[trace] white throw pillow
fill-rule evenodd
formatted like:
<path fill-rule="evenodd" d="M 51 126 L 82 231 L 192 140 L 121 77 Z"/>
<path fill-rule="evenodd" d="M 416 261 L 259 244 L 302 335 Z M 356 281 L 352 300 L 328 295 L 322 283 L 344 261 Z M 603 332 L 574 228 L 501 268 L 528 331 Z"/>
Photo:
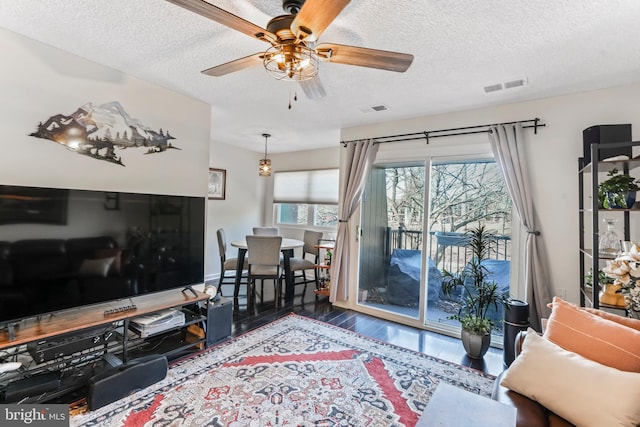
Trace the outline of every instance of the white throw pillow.
<path fill-rule="evenodd" d="M 522 351 L 504 375 L 501 385 L 537 401 L 553 412 L 578 426 L 594 427 L 635 426 L 640 423 L 640 373 L 626 372 L 600 364 L 568 351 L 540 336 L 530 327 L 527 332 Z"/>
<path fill-rule="evenodd" d="M 79 269 L 78 274 L 81 277 L 91 277 L 89 276 L 107 277 L 109 269 L 114 261 L 114 256 L 109 258 L 97 259 L 84 259 Z"/>

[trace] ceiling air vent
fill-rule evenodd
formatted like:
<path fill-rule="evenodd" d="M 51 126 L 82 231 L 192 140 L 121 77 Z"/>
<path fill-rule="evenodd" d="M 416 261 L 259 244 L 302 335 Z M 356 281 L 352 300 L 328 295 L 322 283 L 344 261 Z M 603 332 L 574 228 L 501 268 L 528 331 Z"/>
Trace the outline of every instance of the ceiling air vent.
<path fill-rule="evenodd" d="M 497 84 L 496 84 L 484 87 L 484 92 L 487 93 L 498 91 L 503 89 L 503 87 L 501 83 Z"/>
<path fill-rule="evenodd" d="M 515 80 L 507 82 L 504 83 L 504 88 L 506 89 L 523 86 L 527 82 L 523 79 L 518 79 L 516 80 Z"/>
<path fill-rule="evenodd" d="M 487 86 L 484 87 L 484 92 L 489 93 L 518 87 L 521 87 L 527 84 L 527 79 L 522 77 L 521 79 L 517 79 L 501 83 L 499 83 Z"/>
<path fill-rule="evenodd" d="M 385 111 L 389 109 L 386 105 L 380 104 L 382 105 L 370 106 L 360 108 L 360 111 L 364 113 L 367 113 L 375 111 L 377 112 L 381 111 Z"/>

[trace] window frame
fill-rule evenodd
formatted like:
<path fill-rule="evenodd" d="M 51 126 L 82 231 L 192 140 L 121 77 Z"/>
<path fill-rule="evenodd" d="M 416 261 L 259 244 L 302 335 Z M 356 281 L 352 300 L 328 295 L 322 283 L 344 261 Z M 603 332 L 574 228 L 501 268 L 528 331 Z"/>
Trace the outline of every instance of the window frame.
<path fill-rule="evenodd" d="M 315 224 L 315 206 L 336 206 L 336 211 L 338 207 L 338 204 L 312 204 L 290 203 L 285 204 L 294 204 L 308 207 L 308 218 L 311 219 L 311 222 L 308 220 L 306 224 L 297 223 L 281 222 L 280 219 L 280 205 L 284 204 L 286 203 L 277 203 L 273 202 L 273 212 L 274 224 L 279 226 L 295 228 L 297 227 L 306 229 L 310 227 L 320 230 L 331 230 L 337 228 L 337 219 L 335 225 L 324 226 Z"/>

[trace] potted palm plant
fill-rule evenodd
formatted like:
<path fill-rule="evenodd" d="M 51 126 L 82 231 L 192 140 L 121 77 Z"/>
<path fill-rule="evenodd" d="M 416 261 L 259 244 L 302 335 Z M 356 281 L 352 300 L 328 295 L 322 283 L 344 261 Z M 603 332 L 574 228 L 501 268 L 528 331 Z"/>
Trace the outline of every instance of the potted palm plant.
<path fill-rule="evenodd" d="M 640 188 L 633 177 L 625 173 L 619 173 L 618 169 L 613 168 L 607 175 L 609 178 L 601 182 L 598 186 L 598 198 L 600 207 L 607 209 L 618 208 L 631 208 L 635 202 L 636 197 L 636 193 Z"/>
<path fill-rule="evenodd" d="M 489 310 L 492 306 L 497 310 L 499 304 L 503 304 L 506 298 L 501 293 L 496 282 L 488 280 L 490 273 L 482 263 L 483 260 L 488 258 L 491 243 L 497 238 L 494 233 L 486 229 L 484 225 L 468 231 L 467 235 L 469 240 L 468 246 L 472 252 L 473 258 L 462 271 L 456 273 L 447 271 L 443 271 L 442 290 L 447 297 L 452 298 L 459 294 L 458 298 L 460 306 L 457 314 L 449 317 L 460 322 L 462 330 L 461 339 L 468 357 L 481 359 L 489 348 L 494 321 L 488 316 Z"/>

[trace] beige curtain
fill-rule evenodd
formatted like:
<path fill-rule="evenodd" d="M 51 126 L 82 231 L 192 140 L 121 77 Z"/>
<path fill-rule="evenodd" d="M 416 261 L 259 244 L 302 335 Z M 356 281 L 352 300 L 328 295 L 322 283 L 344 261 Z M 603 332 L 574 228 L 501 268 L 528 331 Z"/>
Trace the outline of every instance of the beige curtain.
<path fill-rule="evenodd" d="M 551 301 L 549 287 L 548 271 L 542 252 L 541 234 L 536 225 L 536 216 L 532 200 L 530 183 L 524 151 L 524 138 L 522 124 L 518 123 L 514 125 L 506 125 L 492 126 L 489 137 L 493 153 L 501 168 L 511 197 L 516 210 L 527 233 L 525 245 L 524 274 L 526 294 L 526 301 L 529 305 L 530 313 L 529 322 L 534 329 L 541 331 L 541 318 L 549 316 L 550 310 L 546 305 Z"/>
<path fill-rule="evenodd" d="M 360 203 L 366 180 L 374 162 L 378 147 L 372 140 L 347 143 L 345 168 L 343 172 L 344 179 L 340 195 L 341 206 L 333 258 L 330 273 L 331 283 L 330 302 L 345 301 L 348 297 L 349 263 L 349 231 L 348 222 Z"/>

